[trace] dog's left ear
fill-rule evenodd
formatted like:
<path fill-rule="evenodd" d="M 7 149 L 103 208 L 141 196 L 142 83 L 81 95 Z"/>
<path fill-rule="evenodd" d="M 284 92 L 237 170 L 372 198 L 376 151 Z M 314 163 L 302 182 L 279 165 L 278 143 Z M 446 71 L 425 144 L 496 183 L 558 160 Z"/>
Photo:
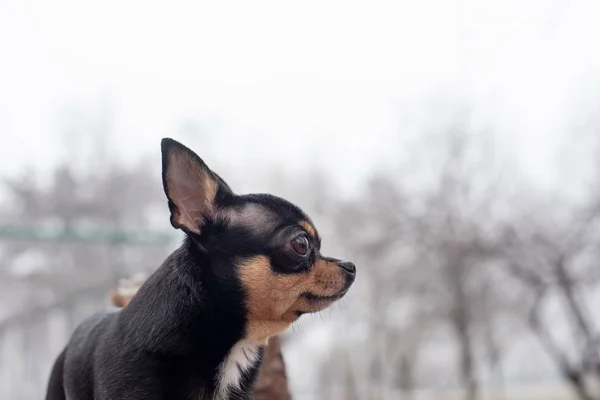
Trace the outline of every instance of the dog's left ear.
<path fill-rule="evenodd" d="M 171 216 L 171 223 L 174 228 L 183 230 L 187 233 L 200 233 L 207 219 L 213 217 L 217 207 L 217 197 L 231 193 L 228 186 L 215 174 L 208 167 L 198 155 L 188 148 L 173 139 L 166 138 L 161 141 L 162 159 L 162 175 L 164 190 L 167 197 Z"/>

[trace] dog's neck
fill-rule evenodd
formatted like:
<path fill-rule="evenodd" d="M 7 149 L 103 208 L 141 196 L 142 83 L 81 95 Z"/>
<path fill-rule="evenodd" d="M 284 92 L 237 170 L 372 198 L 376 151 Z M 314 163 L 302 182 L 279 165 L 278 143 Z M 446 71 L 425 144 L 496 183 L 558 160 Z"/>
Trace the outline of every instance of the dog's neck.
<path fill-rule="evenodd" d="M 218 365 L 227 355 L 233 346 L 242 339 L 245 323 L 244 310 L 241 302 L 227 301 L 237 289 L 233 287 L 223 288 L 214 281 L 215 277 L 209 272 L 208 260 L 194 250 L 193 244 L 188 238 L 181 247 L 168 257 L 161 267 L 148 279 L 130 303 L 122 312 L 120 320 L 135 346 L 147 351 L 176 356 L 190 356 L 201 355 L 204 361 L 211 361 Z"/>

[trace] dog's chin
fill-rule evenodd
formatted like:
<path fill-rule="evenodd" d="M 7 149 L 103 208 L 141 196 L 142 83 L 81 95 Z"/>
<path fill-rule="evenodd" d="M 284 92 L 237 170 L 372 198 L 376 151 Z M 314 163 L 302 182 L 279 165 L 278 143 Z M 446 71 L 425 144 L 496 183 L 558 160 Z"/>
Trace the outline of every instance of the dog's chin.
<path fill-rule="evenodd" d="M 303 293 L 302 296 L 304 298 L 310 303 L 314 303 L 314 304 L 323 302 L 327 303 L 331 303 L 338 300 L 344 296 L 347 292 L 347 289 L 344 290 L 336 294 L 328 296 L 323 296 L 317 295 L 310 293 Z"/>
<path fill-rule="evenodd" d="M 344 289 L 344 290 L 334 295 L 328 296 L 323 296 L 317 295 L 310 293 L 304 293 L 300 296 L 305 299 L 309 305 L 309 309 L 303 310 L 297 310 L 296 312 L 297 318 L 304 314 L 315 313 L 323 310 L 330 306 L 331 304 L 340 299 L 347 293 L 348 289 Z"/>

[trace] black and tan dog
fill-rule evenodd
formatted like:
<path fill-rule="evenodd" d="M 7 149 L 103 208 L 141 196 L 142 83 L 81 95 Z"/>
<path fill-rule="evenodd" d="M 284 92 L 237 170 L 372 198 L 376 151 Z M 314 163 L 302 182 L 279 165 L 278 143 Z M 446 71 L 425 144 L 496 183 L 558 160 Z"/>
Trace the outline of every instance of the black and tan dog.
<path fill-rule="evenodd" d="M 163 184 L 171 213 L 171 224 L 187 233 L 185 241 L 141 287 L 128 306 L 119 311 L 104 312 L 88 318 L 76 329 L 68 345 L 58 358 L 51 373 L 47 400 L 128 399 L 249 399 L 265 345 L 269 338 L 281 332 L 302 315 L 324 309 L 347 292 L 355 277 L 355 264 L 323 256 L 320 252 L 321 239 L 311 221 L 300 209 L 284 199 L 264 194 L 238 195 L 193 152 L 173 139 L 162 139 Z"/>

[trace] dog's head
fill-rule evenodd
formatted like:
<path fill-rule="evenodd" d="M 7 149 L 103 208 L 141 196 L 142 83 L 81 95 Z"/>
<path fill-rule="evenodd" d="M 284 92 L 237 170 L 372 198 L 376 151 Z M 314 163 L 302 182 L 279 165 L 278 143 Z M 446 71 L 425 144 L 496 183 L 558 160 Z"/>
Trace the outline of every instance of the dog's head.
<path fill-rule="evenodd" d="M 321 254 L 321 238 L 316 228 L 306 214 L 296 206 L 281 198 L 265 194 L 238 195 L 191 150 L 172 139 L 162 139 L 163 183 L 171 214 L 171 225 L 186 232 L 193 244 L 208 261 L 203 267 L 223 285 L 231 285 L 241 288 L 247 323 L 245 335 L 249 340 L 264 341 L 285 329 L 302 314 L 323 310 L 346 293 L 354 281 L 356 271 L 353 263 L 327 257 Z"/>

